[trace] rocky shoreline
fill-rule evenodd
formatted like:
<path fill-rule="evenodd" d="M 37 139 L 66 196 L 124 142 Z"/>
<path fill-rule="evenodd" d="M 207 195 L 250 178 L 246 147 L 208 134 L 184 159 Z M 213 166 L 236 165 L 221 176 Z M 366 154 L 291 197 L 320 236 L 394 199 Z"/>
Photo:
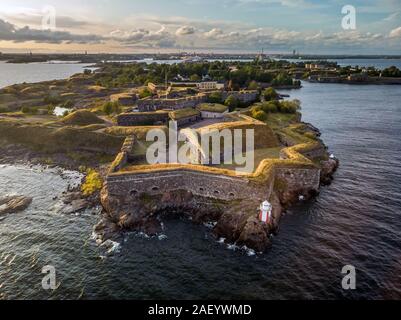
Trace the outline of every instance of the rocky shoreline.
<path fill-rule="evenodd" d="M 118 241 L 123 231 L 135 231 L 147 234 L 149 236 L 159 236 L 163 231 L 163 218 L 168 215 L 183 216 L 197 224 L 206 224 L 213 225 L 212 234 L 218 239 L 224 239 L 224 242 L 242 247 L 243 246 L 259 252 L 265 252 L 271 245 L 271 236 L 278 234 L 280 219 L 290 207 L 299 202 L 309 200 L 317 196 L 319 192 L 319 188 L 310 186 L 300 187 L 275 187 L 268 200 L 273 205 L 272 220 L 267 224 L 260 221 L 258 209 L 261 203 L 251 199 L 227 201 L 196 195 L 187 190 L 175 191 L 149 195 L 144 193 L 134 199 L 128 192 L 121 192 L 110 194 L 106 183 L 99 197 L 104 210 L 101 221 L 94 229 L 98 243 L 110 240 Z M 325 159 L 316 163 L 320 170 L 320 177 L 319 187 L 328 185 L 332 182 L 334 174 L 339 166 L 339 160 L 327 152 L 327 148 L 319 138 L 318 154 L 314 157 Z M 320 133 L 316 127 L 304 123 L 305 129 L 319 137 Z"/>
<path fill-rule="evenodd" d="M 127 207 L 120 205 L 126 202 L 123 195 L 118 199 L 109 197 L 105 188 L 101 192 L 88 197 L 83 196 L 79 187 L 68 187 L 67 191 L 63 193 L 61 201 L 63 205 L 60 212 L 64 214 L 72 214 L 101 205 L 103 209 L 100 221 L 94 228 L 95 239 L 101 244 L 111 241 L 119 241 L 124 231 L 134 231 L 142 232 L 150 236 L 159 236 L 163 231 L 162 219 L 168 215 L 183 216 L 198 224 L 213 224 L 212 234 L 218 239 L 223 239 L 224 242 L 253 249 L 257 252 L 265 252 L 271 245 L 271 236 L 277 234 L 279 230 L 279 223 L 286 210 L 299 201 L 308 201 L 319 193 L 315 190 L 275 190 L 269 200 L 273 206 L 272 221 L 268 224 L 260 223 L 257 210 L 259 203 L 248 201 L 224 202 L 195 196 L 189 192 L 171 193 L 164 193 L 159 197 L 145 198 L 138 202 Z M 38 164 L 44 165 L 42 155 L 22 147 L 17 148 L 13 145 L 3 151 L 0 163 L 10 163 L 13 158 L 13 164 L 21 164 L 31 166 Z M 320 182 L 321 186 L 330 184 L 339 165 L 339 161 L 333 157 L 328 157 L 328 159 L 320 162 L 321 171 Z M 77 170 L 77 166 L 61 156 L 59 162 L 55 156 L 53 163 L 46 166 L 51 168 L 60 167 L 68 169 Z M 32 199 L 15 198 L 16 211 L 23 211 L 29 205 Z M 9 213 L 13 207 L 13 203 L 5 209 L 1 210 L 3 204 L 0 200 L 0 213 Z M 319 135 L 318 128 L 310 126 L 310 130 Z"/>

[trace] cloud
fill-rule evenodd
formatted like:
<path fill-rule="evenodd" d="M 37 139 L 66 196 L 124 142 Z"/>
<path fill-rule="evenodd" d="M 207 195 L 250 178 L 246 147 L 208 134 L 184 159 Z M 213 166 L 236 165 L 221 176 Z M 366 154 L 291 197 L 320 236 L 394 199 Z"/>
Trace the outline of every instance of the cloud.
<path fill-rule="evenodd" d="M 135 29 L 127 32 L 127 31 L 116 30 L 110 33 L 110 38 L 121 43 L 125 46 L 133 46 L 157 48 L 158 47 L 163 48 L 174 47 L 176 42 L 173 35 L 170 32 L 169 33 L 163 25 L 159 30 L 155 31 L 141 28 L 142 29 Z"/>
<path fill-rule="evenodd" d="M 255 5 L 259 6 L 264 5 L 268 5 L 277 4 L 286 7 L 298 7 L 303 6 L 301 7 L 311 6 L 312 4 L 303 0 L 236 0 L 233 2 L 235 2 L 240 5 Z M 230 0 L 228 1 L 232 2 L 234 1 Z"/>
<path fill-rule="evenodd" d="M 218 28 L 214 28 L 209 31 L 204 33 L 204 37 L 208 39 L 218 39 L 224 37 L 224 31 Z"/>
<path fill-rule="evenodd" d="M 15 25 L 0 19 L 0 40 L 10 41 L 17 42 L 21 42 L 32 41 L 40 43 L 98 43 L 105 39 L 102 36 L 91 34 L 82 35 L 78 34 L 73 34 L 69 32 L 65 31 L 57 31 L 34 29 L 27 26 L 19 28 Z"/>
<path fill-rule="evenodd" d="M 389 15 L 385 18 L 382 20 L 386 21 L 390 21 L 394 20 L 398 17 L 400 16 L 400 12 L 395 12 Z"/>
<path fill-rule="evenodd" d="M 28 13 L 22 13 L 18 15 L 3 15 L 5 19 L 6 19 L 15 23 L 33 26 L 41 26 L 42 22 L 43 14 L 40 12 L 32 12 Z M 56 18 L 56 23 L 58 28 L 76 28 L 83 27 L 91 25 L 91 23 L 87 21 L 71 18 L 73 17 L 57 15 Z"/>
<path fill-rule="evenodd" d="M 389 36 L 389 38 L 401 38 L 401 27 L 397 27 L 399 28 L 396 28 L 390 31 Z"/>
<path fill-rule="evenodd" d="M 196 29 L 194 27 L 190 26 L 183 26 L 177 29 L 175 34 L 178 36 L 182 36 L 194 34 L 196 31 Z"/>

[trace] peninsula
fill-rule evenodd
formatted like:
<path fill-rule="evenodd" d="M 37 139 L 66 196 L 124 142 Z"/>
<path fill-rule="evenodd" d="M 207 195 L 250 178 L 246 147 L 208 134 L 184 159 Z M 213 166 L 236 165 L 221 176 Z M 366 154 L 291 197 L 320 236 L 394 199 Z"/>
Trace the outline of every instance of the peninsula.
<path fill-rule="evenodd" d="M 339 163 L 320 139 L 319 130 L 312 125 L 302 122 L 301 101 L 285 99 L 276 91 L 282 88 L 300 89 L 301 83 L 284 62 L 259 60 L 248 62 L 190 62 L 177 64 L 115 63 L 100 63 L 96 71 L 87 70 L 68 79 L 32 84 L 14 85 L 0 90 L 0 131 L 1 163 L 20 161 L 72 168 L 87 173 L 81 188 L 81 196 L 91 204 L 101 203 L 103 207 L 101 221 L 95 228 L 99 243 L 115 238 L 125 231 L 137 231 L 156 236 L 163 231 L 162 217 L 171 214 L 186 216 L 195 223 L 213 225 L 213 235 L 229 243 L 245 246 L 259 252 L 265 251 L 271 244 L 271 235 L 277 233 L 280 219 L 287 208 L 300 201 L 307 201 L 318 194 L 320 186 L 329 184 Z M 229 163 L 207 165 L 197 162 L 148 164 L 146 156 L 150 143 L 146 135 L 152 130 L 166 131 L 169 121 L 174 121 L 185 138 L 183 143 L 192 146 L 201 158 L 204 151 L 187 132 L 190 128 L 196 137 L 207 130 L 230 131 L 252 129 L 255 135 L 253 171 L 239 175 Z M 260 220 L 258 209 L 265 200 L 272 205 L 271 218 L 268 222 Z"/>

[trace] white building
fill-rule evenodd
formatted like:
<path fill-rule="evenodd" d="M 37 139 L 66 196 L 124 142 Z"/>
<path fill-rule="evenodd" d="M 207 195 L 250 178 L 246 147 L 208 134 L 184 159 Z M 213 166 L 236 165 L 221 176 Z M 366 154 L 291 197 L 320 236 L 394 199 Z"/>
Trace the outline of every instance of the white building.
<path fill-rule="evenodd" d="M 224 83 L 220 83 L 216 81 L 202 81 L 204 82 L 200 82 L 196 83 L 196 87 L 201 90 L 221 90 L 225 88 L 225 87 Z"/>

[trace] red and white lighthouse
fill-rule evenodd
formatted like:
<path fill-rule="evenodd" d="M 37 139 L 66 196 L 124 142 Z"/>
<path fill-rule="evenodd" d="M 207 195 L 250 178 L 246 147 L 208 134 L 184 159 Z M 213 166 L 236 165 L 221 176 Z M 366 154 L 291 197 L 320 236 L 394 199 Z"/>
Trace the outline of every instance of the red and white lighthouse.
<path fill-rule="evenodd" d="M 268 224 L 269 223 L 271 222 L 272 214 L 272 206 L 266 199 L 260 206 L 260 212 L 259 217 L 260 221 L 261 221 Z"/>

